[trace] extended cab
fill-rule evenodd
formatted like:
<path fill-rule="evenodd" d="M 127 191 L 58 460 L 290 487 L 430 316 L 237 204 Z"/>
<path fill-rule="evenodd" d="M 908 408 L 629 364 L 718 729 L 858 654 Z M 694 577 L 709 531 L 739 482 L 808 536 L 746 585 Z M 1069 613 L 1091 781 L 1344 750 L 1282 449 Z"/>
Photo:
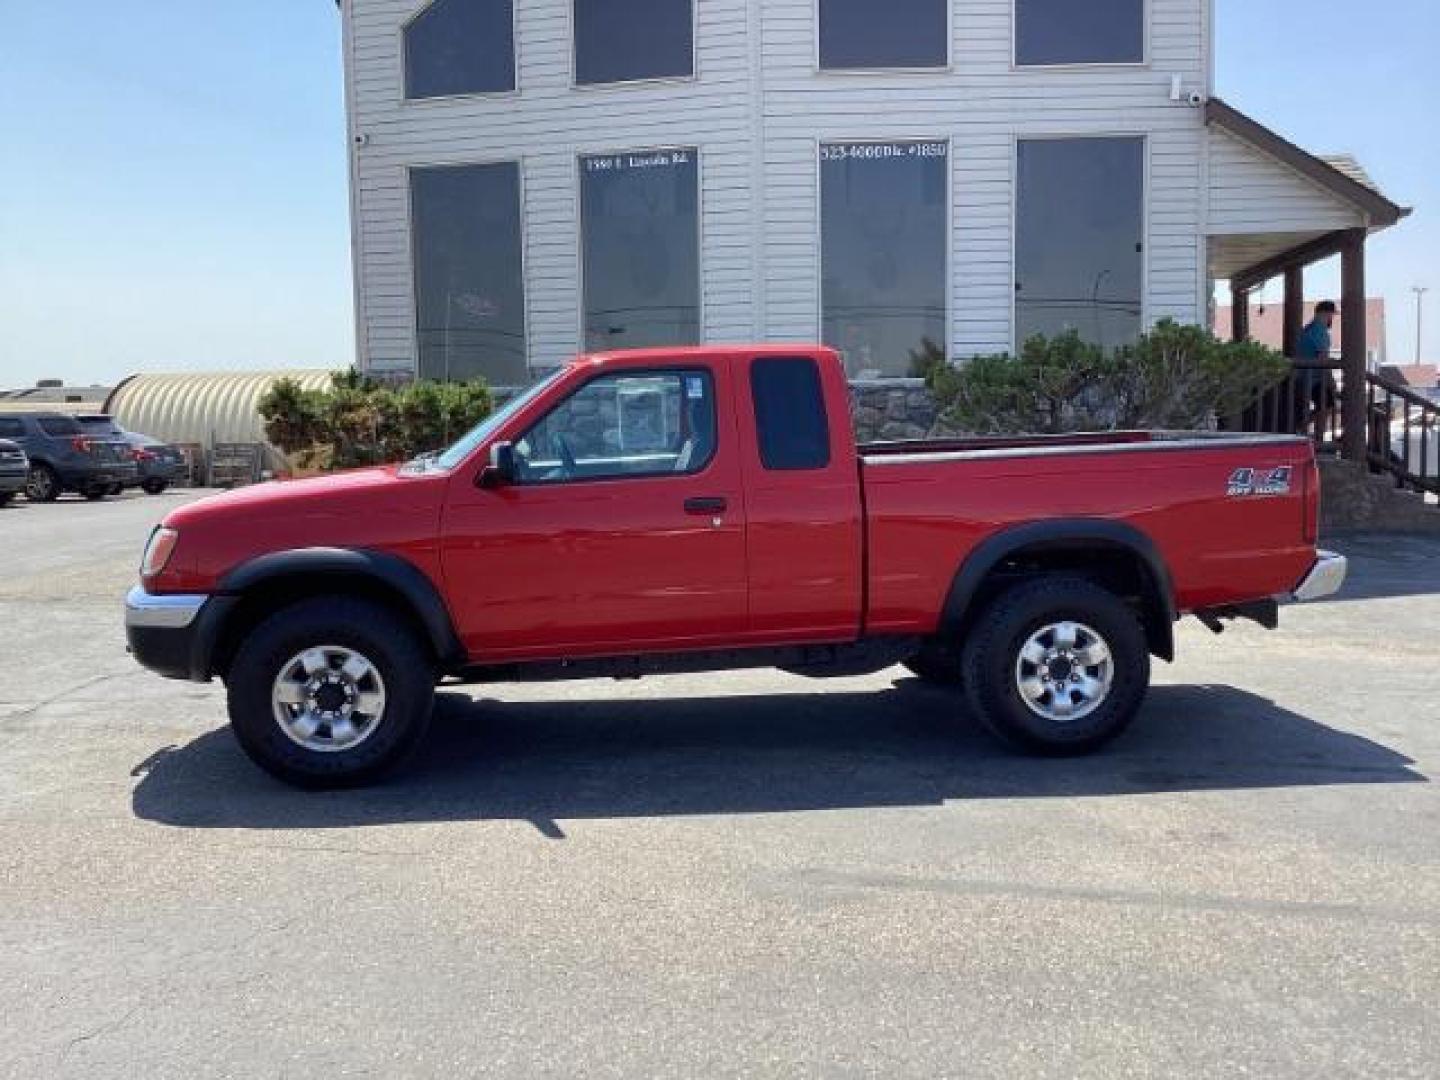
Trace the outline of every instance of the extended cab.
<path fill-rule="evenodd" d="M 1311 446 L 1301 438 L 1242 435 L 1116 433 L 855 445 L 844 369 L 833 350 L 793 345 L 642 350 L 582 356 L 520 395 L 444 451 L 405 464 L 251 487 L 177 508 L 152 535 L 126 609 L 127 640 L 140 663 L 168 677 L 226 681 L 231 724 L 243 747 L 266 770 L 311 787 L 366 781 L 395 763 L 423 734 L 436 682 L 635 675 L 770 665 L 811 675 L 854 674 L 905 662 L 920 678 L 963 686 L 972 710 L 1009 743 L 1044 754 L 1088 752 L 1121 732 L 1138 710 L 1148 685 L 1151 655 L 1173 659 L 1175 619 L 1190 612 L 1214 627 L 1240 616 L 1275 626 L 1278 599 L 1323 597 L 1342 584 L 1345 560 L 1315 550 L 1319 486 Z"/>

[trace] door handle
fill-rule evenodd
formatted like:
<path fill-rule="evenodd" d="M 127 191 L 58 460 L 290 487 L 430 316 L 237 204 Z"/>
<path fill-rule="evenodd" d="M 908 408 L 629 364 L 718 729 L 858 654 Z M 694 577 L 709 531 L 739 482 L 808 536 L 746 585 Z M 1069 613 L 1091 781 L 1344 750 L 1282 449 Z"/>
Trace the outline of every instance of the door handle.
<path fill-rule="evenodd" d="M 698 515 L 711 515 L 723 513 L 727 507 L 727 500 L 723 497 L 693 497 L 685 500 L 684 509 L 687 514 Z"/>

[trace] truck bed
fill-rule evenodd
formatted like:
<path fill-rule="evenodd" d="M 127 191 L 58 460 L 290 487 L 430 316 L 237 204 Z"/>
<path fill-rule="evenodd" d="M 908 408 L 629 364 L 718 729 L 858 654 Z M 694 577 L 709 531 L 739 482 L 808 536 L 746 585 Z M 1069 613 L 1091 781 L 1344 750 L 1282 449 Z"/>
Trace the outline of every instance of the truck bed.
<path fill-rule="evenodd" d="M 1297 583 L 1314 561 L 1314 537 L 1306 533 L 1315 494 L 1311 450 L 1304 438 L 1261 434 L 1129 431 L 1062 435 L 918 440 L 860 446 L 860 469 L 866 504 L 868 628 L 878 631 L 914 630 L 925 614 L 940 610 L 949 580 L 927 568 L 961 565 L 980 544 L 1005 529 L 1045 522 L 1064 528 L 1095 520 L 1123 523 L 1150 538 L 1175 577 L 1175 604 L 1182 613 L 1264 598 Z"/>

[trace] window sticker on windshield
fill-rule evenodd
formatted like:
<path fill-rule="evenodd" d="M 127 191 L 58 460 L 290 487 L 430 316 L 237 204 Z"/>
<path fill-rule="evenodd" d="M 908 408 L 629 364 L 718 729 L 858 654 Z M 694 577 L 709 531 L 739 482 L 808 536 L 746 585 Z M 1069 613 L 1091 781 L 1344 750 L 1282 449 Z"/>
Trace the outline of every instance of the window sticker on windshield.
<path fill-rule="evenodd" d="M 686 376 L 685 382 L 686 386 L 686 395 L 688 399 L 695 400 L 702 399 L 704 395 L 704 383 L 702 377 L 697 375 Z"/>

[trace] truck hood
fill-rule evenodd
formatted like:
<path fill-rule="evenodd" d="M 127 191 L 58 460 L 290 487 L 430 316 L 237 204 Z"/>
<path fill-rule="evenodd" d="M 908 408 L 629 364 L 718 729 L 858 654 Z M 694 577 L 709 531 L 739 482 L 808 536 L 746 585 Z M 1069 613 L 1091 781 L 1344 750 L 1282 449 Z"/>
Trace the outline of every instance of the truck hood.
<path fill-rule="evenodd" d="M 189 526 L 210 525 L 223 518 L 244 521 L 277 517 L 321 517 L 368 512 L 390 512 L 403 506 L 412 509 L 434 503 L 443 487 L 445 474 L 400 475 L 396 466 L 383 466 L 341 472 L 306 479 L 269 481 L 210 496 L 180 508 L 168 515 L 163 524 L 182 530 Z"/>

